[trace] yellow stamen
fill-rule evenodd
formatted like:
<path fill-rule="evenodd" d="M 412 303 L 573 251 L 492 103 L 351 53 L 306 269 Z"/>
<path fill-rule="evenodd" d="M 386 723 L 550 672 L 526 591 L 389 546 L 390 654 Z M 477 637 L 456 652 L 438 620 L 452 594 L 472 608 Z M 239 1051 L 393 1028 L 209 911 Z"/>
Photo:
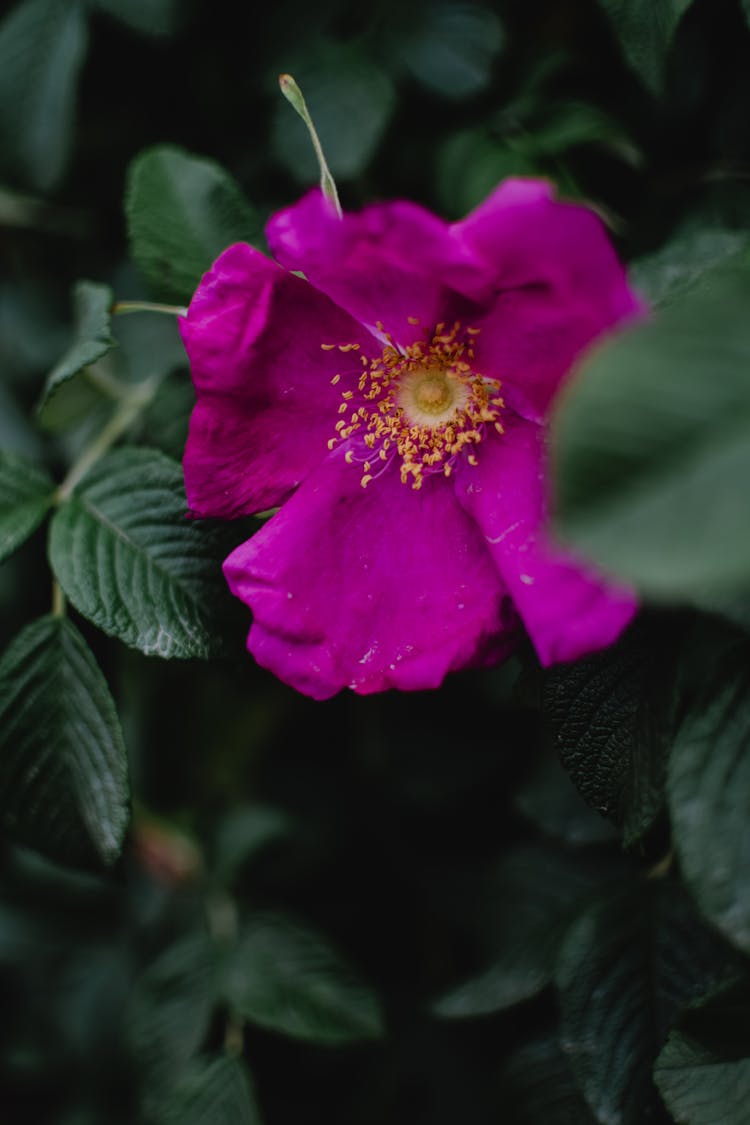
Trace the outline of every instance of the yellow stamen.
<path fill-rule="evenodd" d="M 438 472 L 448 479 L 453 473 L 459 456 L 472 466 L 477 465 L 476 448 L 483 439 L 486 425 L 491 424 L 498 433 L 504 433 L 500 417 L 503 406 L 499 380 L 479 374 L 472 366 L 473 350 L 466 340 L 477 336 L 480 330 L 472 327 L 464 330 L 459 322 L 436 325 L 432 336 L 398 348 L 380 321 L 376 327 L 386 342 L 380 357 L 371 361 L 360 355 L 364 367 L 358 381 L 360 405 L 349 415 L 349 404 L 357 392 L 344 390 L 338 411 L 349 418 L 336 423 L 338 441 L 359 435 L 371 458 L 359 457 L 351 447 L 345 455 L 347 463 L 362 463 L 362 488 L 372 480 L 372 452 L 381 464 L 396 456 L 400 459 L 400 480 L 418 491 L 427 475 Z M 355 350 L 358 345 L 335 345 L 343 352 Z M 419 324 L 418 318 L 408 317 L 408 324 Z"/>

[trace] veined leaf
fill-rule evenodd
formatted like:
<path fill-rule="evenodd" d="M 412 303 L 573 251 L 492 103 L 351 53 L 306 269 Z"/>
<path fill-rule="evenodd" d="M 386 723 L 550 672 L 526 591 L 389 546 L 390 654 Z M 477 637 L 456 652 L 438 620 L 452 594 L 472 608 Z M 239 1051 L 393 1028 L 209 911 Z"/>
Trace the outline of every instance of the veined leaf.
<path fill-rule="evenodd" d="M 83 280 L 74 286 L 74 339 L 67 351 L 48 375 L 37 409 L 43 423 L 51 400 L 62 386 L 84 369 L 106 354 L 116 343 L 111 331 L 111 307 L 113 298 L 111 289 L 106 285 Z"/>
<path fill-rule="evenodd" d="M 224 530 L 204 528 L 188 518 L 181 466 L 157 451 L 140 448 L 122 448 L 99 461 L 54 516 L 50 528 L 50 560 L 57 579 L 75 608 L 99 628 L 142 652 L 167 658 L 209 658 L 223 650 L 222 620 L 232 607 L 220 567 L 227 550 Z"/>
<path fill-rule="evenodd" d="M 617 885 L 586 909 L 570 927 L 560 954 L 556 974 L 561 1010 L 561 1042 L 587 1101 L 598 1121 L 610 1125 L 638 1125 L 651 1118 L 658 1100 L 650 1077 L 653 1063 L 681 1009 L 737 968 L 731 950 L 702 922 L 681 886 L 661 878 Z"/>
<path fill-rule="evenodd" d="M 715 665 L 677 731 L 669 760 L 667 790 L 675 844 L 684 878 L 704 913 L 739 948 L 750 953 L 750 889 L 747 878 L 750 867 L 750 825 L 747 818 L 750 800 L 750 645 L 736 644 Z"/>
<path fill-rule="evenodd" d="M 263 1125 L 249 1072 L 239 1059 L 220 1055 L 212 1059 L 199 1060 L 178 1084 L 169 1098 L 164 1100 L 158 1120 L 165 1125 Z"/>
<path fill-rule="evenodd" d="M 4 823 L 13 837 L 52 858 L 86 866 L 96 862 L 110 864 L 118 857 L 129 818 L 126 756 L 116 710 L 104 678 L 84 640 L 69 621 L 49 615 L 24 628 L 0 660 L 0 798 Z"/>
<path fill-rule="evenodd" d="M 651 307 L 660 309 L 679 301 L 693 288 L 700 285 L 706 274 L 736 257 L 740 262 L 750 246 L 750 238 L 745 231 L 729 230 L 716 227 L 704 227 L 688 226 L 658 250 L 631 263 L 630 279 L 635 288 L 645 297 Z"/>
<path fill-rule="evenodd" d="M 517 809 L 547 837 L 567 845 L 578 846 L 615 841 L 619 835 L 613 823 L 598 813 L 585 802 L 552 747 L 545 749 L 530 773 L 515 790 L 513 802 Z"/>
<path fill-rule="evenodd" d="M 258 234 L 258 222 L 253 209 L 234 180 L 216 162 L 189 153 L 173 145 L 160 145 L 146 150 L 137 156 L 128 169 L 125 199 L 125 210 L 131 255 L 155 294 L 166 300 L 188 303 L 202 275 L 225 248 L 235 241 L 252 241 Z"/>
<path fill-rule="evenodd" d="M 214 977 L 214 952 L 210 939 L 202 932 L 194 932 L 181 937 L 157 956 L 137 980 L 130 998 L 127 1023 L 128 1037 L 139 1060 L 139 1067 L 149 1089 L 150 1100 L 158 1101 L 186 1072 L 190 1060 L 195 1059 L 204 1042 L 216 997 Z"/>
<path fill-rule="evenodd" d="M 55 485 L 45 469 L 17 454 L 0 450 L 0 561 L 6 558 L 29 537 L 41 522 L 52 504 Z"/>
<path fill-rule="evenodd" d="M 282 915 L 258 914 L 247 918 L 242 925 L 238 942 L 228 955 L 223 978 L 223 992 L 230 1006 L 249 1021 L 293 1037 L 320 1043 L 335 1043 L 379 1038 L 383 1032 L 383 1019 L 376 995 L 324 936 Z"/>
<path fill-rule="evenodd" d="M 596 1125 L 596 1119 L 584 1100 L 576 1082 L 568 1060 L 561 1049 L 556 1034 L 551 1034 L 529 1042 L 511 1052 L 501 1064 L 499 1077 L 503 1108 L 507 1119 L 517 1125 Z"/>
<path fill-rule="evenodd" d="M 612 821 L 622 832 L 625 845 L 630 846 L 652 826 L 663 807 L 667 752 L 670 744 L 674 669 L 679 638 L 675 627 L 667 633 L 660 618 L 650 621 L 644 617 L 632 626 L 615 645 L 570 664 L 548 669 L 543 678 L 542 707 L 550 727 L 553 747 L 585 802 Z"/>
<path fill-rule="evenodd" d="M 743 1125 L 747 1121 L 750 1092 L 750 990 L 745 979 L 703 999 L 688 1010 L 658 1056 L 654 1071 L 655 1082 L 675 1121 L 690 1125 Z"/>

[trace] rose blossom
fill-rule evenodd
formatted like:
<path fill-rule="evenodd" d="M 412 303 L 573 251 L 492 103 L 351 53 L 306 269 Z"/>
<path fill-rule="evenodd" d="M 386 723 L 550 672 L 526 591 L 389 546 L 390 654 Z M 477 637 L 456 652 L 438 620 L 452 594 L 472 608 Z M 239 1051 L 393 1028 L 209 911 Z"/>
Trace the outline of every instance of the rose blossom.
<path fill-rule="evenodd" d="M 204 276 L 180 325 L 197 393 L 183 462 L 188 503 L 195 516 L 229 519 L 279 508 L 223 565 L 231 591 L 253 611 L 247 646 L 257 662 L 303 693 L 324 700 L 346 687 L 360 693 L 435 688 L 453 670 L 495 664 L 514 650 L 525 631 L 543 665 L 575 659 L 614 641 L 635 613 L 635 599 L 554 544 L 546 527 L 549 499 L 545 467 L 545 426 L 555 394 L 583 350 L 606 332 L 642 312 L 598 216 L 586 207 L 557 200 L 548 182 L 510 178 L 464 219 L 451 225 L 410 202 L 377 203 L 341 218 L 318 188 L 270 219 L 266 234 L 277 263 L 243 242 L 230 246 Z"/>

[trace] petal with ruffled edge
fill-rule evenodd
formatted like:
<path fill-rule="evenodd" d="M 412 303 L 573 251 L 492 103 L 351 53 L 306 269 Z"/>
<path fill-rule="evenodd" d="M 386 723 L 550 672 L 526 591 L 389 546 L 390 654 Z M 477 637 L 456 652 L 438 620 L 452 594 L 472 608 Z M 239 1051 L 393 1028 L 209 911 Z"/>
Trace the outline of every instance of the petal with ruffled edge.
<path fill-rule="evenodd" d="M 513 649 L 518 633 L 517 621 L 481 535 L 442 478 L 429 479 L 419 492 L 401 483 L 396 466 L 391 466 L 365 488 L 359 484 L 359 473 L 344 462 L 343 451 L 337 451 L 252 538 L 233 551 L 223 566 L 230 588 L 254 613 L 247 646 L 258 663 L 301 692 L 322 700 L 347 687 L 362 695 L 390 688 L 416 690 L 436 688 L 450 671 L 497 662 Z"/>
<path fill-rule="evenodd" d="M 327 441 L 334 436 L 342 390 L 355 389 L 362 369 L 360 355 L 379 355 L 381 346 L 362 326 L 311 285 L 286 271 L 247 244 L 233 244 L 217 260 L 201 281 L 180 327 L 190 364 L 197 400 L 192 413 L 183 464 L 188 503 L 194 515 L 231 518 L 278 506 L 327 454 Z M 357 345 L 352 351 L 324 350 L 322 344 Z M 342 377 L 335 387 L 331 381 L 338 373 Z"/>
<path fill-rule="evenodd" d="M 600 217 L 588 207 L 555 199 L 549 182 L 509 178 L 463 220 L 451 226 L 451 236 L 482 265 L 486 288 L 476 290 L 477 312 L 473 324 L 481 330 L 474 343 L 477 369 L 503 381 L 505 401 L 524 417 L 541 421 L 562 379 L 585 348 L 613 327 L 647 312 L 644 303 L 629 287 L 625 269 L 618 259 Z"/>
<path fill-rule="evenodd" d="M 367 326 L 374 327 L 379 321 L 398 344 L 408 344 L 432 332 L 446 304 L 446 288 L 459 286 L 477 271 L 472 254 L 450 237 L 448 224 L 419 205 L 404 201 L 371 204 L 360 211 L 339 216 L 317 188 L 290 207 L 273 215 L 266 226 L 266 236 L 273 256 L 287 268 L 303 272 L 310 282 Z"/>
<path fill-rule="evenodd" d="M 544 467 L 544 438 L 542 429 L 535 424 L 506 416 L 506 431 L 501 437 L 488 436 L 480 447 L 479 462 L 476 466 L 461 465 L 455 477 L 456 496 L 468 514 L 475 520 L 543 665 L 574 660 L 613 643 L 634 616 L 638 603 L 630 590 L 609 581 L 553 543 L 544 527 L 548 507 Z"/>

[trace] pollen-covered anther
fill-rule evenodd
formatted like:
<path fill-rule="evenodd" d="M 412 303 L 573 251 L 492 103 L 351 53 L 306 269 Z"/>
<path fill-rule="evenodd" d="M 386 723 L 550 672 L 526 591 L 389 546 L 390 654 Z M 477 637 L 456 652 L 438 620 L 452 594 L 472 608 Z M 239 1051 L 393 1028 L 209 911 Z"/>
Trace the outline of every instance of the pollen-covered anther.
<path fill-rule="evenodd" d="M 475 328 L 463 329 L 458 321 L 449 326 L 438 324 L 431 336 L 398 349 L 381 323 L 376 325 L 385 343 L 381 356 L 364 367 L 357 386 L 362 403 L 346 422 L 336 424 L 340 441 L 359 435 L 369 453 L 345 458 L 350 462 L 364 463 L 361 483 L 364 488 L 372 478 L 373 452 L 383 467 L 394 456 L 400 458 L 400 480 L 418 490 L 427 474 L 438 473 L 450 477 L 460 457 L 473 466 L 478 462 L 473 450 L 482 440 L 488 423 L 500 433 L 504 432 L 499 418 L 503 407 L 499 381 L 483 376 L 474 369 L 471 342 L 480 332 Z M 345 391 L 338 412 L 346 415 L 354 392 Z M 415 318 L 408 318 L 410 324 L 418 323 Z"/>

